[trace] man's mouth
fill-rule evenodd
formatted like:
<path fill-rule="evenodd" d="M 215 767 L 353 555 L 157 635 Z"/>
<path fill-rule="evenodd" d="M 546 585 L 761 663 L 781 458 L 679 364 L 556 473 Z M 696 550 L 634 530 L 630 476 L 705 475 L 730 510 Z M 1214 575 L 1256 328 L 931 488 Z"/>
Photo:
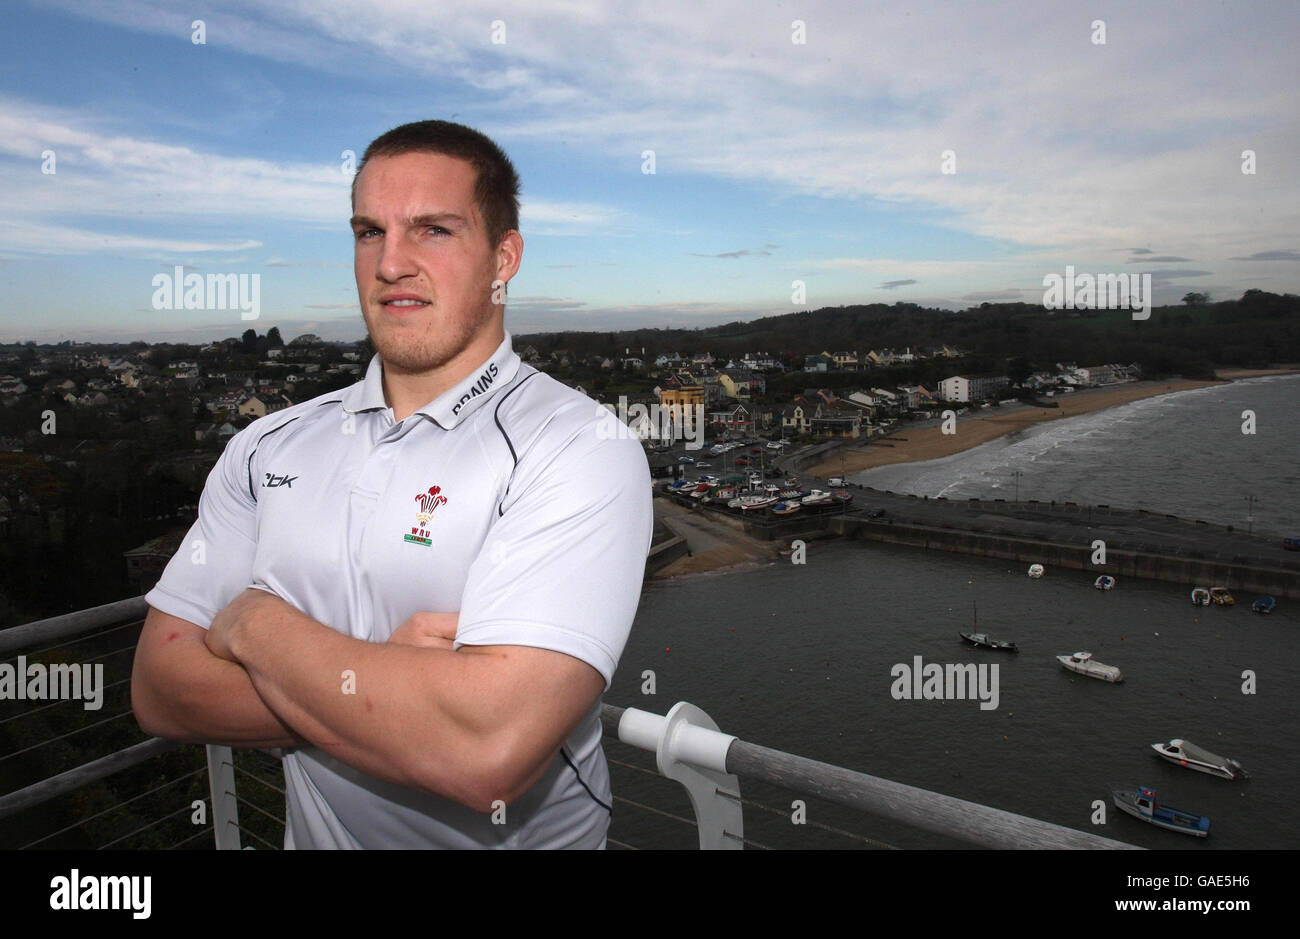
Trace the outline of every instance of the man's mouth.
<path fill-rule="evenodd" d="M 391 296 L 393 297 L 381 298 L 380 303 L 383 306 L 390 309 L 407 309 L 421 307 L 429 305 L 428 301 L 418 297 L 412 296 Z"/>

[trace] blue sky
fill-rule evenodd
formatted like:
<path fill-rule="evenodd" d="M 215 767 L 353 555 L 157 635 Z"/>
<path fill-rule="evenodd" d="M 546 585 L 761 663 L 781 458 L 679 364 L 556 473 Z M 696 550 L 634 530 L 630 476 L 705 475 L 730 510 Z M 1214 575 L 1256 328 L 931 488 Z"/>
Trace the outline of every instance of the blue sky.
<path fill-rule="evenodd" d="M 491 135 L 510 153 L 523 179 L 524 266 L 511 286 L 506 325 L 513 331 L 704 325 L 793 311 L 791 282 L 806 283 L 806 307 L 899 300 L 955 308 L 997 298 L 1042 302 L 1044 275 L 1065 271 L 1152 273 L 1157 304 L 1194 290 L 1229 299 L 1250 287 L 1300 292 L 1300 65 L 1300 22 L 1293 3 L 1051 3 L 655 2 L 333 2 L 9 2 L 0 7 L 0 339 L 202 341 L 278 325 L 286 339 L 305 331 L 343 340 L 364 335 L 351 268 L 348 185 L 341 158 L 396 124 L 433 117 L 462 121 Z M 178 265 L 203 273 L 259 274 L 261 319 L 243 322 L 238 310 L 155 311 L 151 278 Z M 1242 151 L 1254 150 L 1255 173 L 1242 173 Z M 643 174 L 643 151 L 655 151 L 655 174 Z M 944 150 L 955 153 L 955 173 L 942 172 Z"/>

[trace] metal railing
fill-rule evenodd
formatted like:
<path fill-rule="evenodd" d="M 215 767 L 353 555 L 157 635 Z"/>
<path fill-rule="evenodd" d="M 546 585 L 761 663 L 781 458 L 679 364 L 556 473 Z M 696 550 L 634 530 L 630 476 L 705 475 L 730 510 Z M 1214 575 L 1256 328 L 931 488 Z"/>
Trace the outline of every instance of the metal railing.
<path fill-rule="evenodd" d="M 873 815 L 890 823 L 988 848 L 1127 848 L 1131 845 L 746 742 L 721 732 L 704 711 L 683 701 L 662 716 L 637 709 L 603 705 L 602 720 L 606 738 L 655 755 L 655 771 L 611 759 L 620 768 L 674 780 L 686 789 L 694 819 L 617 795 L 616 803 L 694 827 L 702 850 L 768 846 L 745 837 L 745 808 L 789 817 L 790 812 L 741 797 L 740 778 Z M 276 848 L 285 822 L 273 809 L 283 807 L 284 789 L 278 761 L 270 751 L 190 746 L 150 737 L 22 785 L 0 797 L 0 824 L 13 825 L 13 820 L 94 784 L 181 753 L 192 758 L 159 784 L 156 776 L 129 785 L 150 787 L 34 839 L 16 838 L 12 847 L 39 847 L 130 806 L 140 812 L 140 800 L 168 789 L 173 811 L 146 811 L 143 824 L 96 847 L 118 846 L 145 831 L 160 839 L 160 825 L 189 814 L 190 831 L 167 847 L 192 847 L 201 834 L 210 836 L 217 850 L 239 850 L 242 846 Z M 140 623 L 148 609 L 141 596 L 0 631 L 0 660 L 37 645 L 35 656 L 46 654 L 80 640 L 102 638 Z M 0 774 L 15 759 L 85 730 L 106 725 L 131 713 L 127 710 L 0 756 Z M 815 821 L 813 827 L 864 846 L 893 847 L 878 839 Z M 206 775 L 206 800 L 196 798 L 201 775 Z M 24 716 L 29 711 L 4 718 L 0 726 Z M 40 713 L 71 702 L 41 705 Z M 632 847 L 611 837 L 611 846 Z"/>

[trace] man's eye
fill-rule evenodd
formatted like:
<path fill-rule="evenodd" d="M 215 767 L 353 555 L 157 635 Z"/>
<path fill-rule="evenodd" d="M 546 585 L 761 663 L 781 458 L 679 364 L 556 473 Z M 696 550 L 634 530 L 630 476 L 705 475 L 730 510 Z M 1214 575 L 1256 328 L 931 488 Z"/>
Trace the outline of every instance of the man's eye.
<path fill-rule="evenodd" d="M 373 228 L 370 228 L 362 230 L 357 230 L 355 234 L 357 240 L 364 240 L 369 236 L 373 234 L 381 234 L 380 230 Z"/>
<path fill-rule="evenodd" d="M 451 235 L 450 231 L 440 226 L 429 226 L 430 233 L 437 235 Z"/>

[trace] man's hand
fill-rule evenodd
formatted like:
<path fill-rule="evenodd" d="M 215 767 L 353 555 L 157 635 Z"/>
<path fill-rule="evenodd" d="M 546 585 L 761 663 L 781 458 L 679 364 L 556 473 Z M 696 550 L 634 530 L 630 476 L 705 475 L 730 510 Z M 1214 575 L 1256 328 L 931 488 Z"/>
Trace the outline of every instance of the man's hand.
<path fill-rule="evenodd" d="M 454 641 L 458 625 L 458 612 L 442 613 L 422 611 L 414 614 L 394 631 L 387 641 L 390 643 L 440 649 L 450 651 L 454 650 Z"/>
<path fill-rule="evenodd" d="M 241 592 L 234 600 L 219 612 L 210 625 L 204 638 L 205 645 L 213 655 L 231 662 L 238 661 L 231 648 L 232 635 L 243 623 L 245 617 L 258 615 L 259 611 L 265 611 L 267 607 L 276 605 L 293 609 L 288 603 L 276 595 L 267 591 L 250 587 Z"/>

